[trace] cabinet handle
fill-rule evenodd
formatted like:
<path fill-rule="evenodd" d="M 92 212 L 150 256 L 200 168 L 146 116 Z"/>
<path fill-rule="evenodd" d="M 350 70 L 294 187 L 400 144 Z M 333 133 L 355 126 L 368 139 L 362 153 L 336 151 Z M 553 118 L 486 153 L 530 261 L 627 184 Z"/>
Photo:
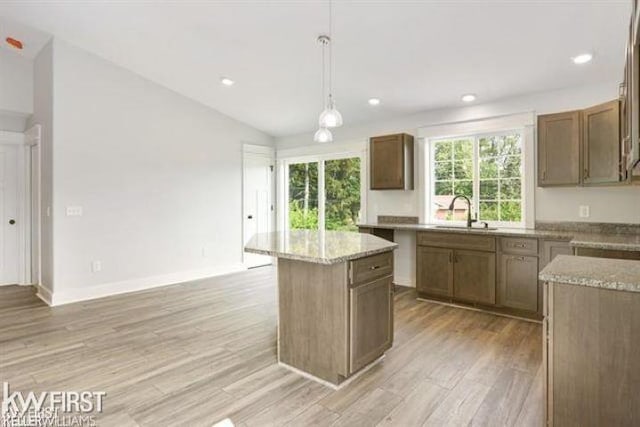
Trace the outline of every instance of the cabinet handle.
<path fill-rule="evenodd" d="M 450 252 L 449 255 L 449 263 L 453 263 L 453 252 Z"/>
<path fill-rule="evenodd" d="M 372 266 L 371 265 L 370 270 L 375 270 L 381 268 L 381 266 L 375 265 L 376 266 Z"/>
<path fill-rule="evenodd" d="M 584 178 L 589 178 L 589 171 L 586 167 L 584 170 Z"/>
<path fill-rule="evenodd" d="M 542 180 L 546 180 L 546 170 L 544 170 L 542 174 Z"/>
<path fill-rule="evenodd" d="M 514 244 L 513 246 L 516 248 L 525 248 L 528 246 L 525 244 Z"/>
<path fill-rule="evenodd" d="M 525 260 L 525 258 L 521 256 L 515 256 L 511 258 L 513 259 L 512 260 L 524 262 Z"/>

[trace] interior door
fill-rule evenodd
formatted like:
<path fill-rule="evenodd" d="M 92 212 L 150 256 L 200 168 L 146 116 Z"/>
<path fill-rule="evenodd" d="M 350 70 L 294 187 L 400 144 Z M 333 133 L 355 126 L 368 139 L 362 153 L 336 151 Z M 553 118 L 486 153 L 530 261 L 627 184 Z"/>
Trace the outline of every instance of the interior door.
<path fill-rule="evenodd" d="M 244 241 L 245 245 L 256 233 L 262 233 L 272 231 L 273 205 L 273 192 L 274 160 L 268 156 L 245 153 L 243 161 L 243 219 Z M 249 268 L 272 264 L 272 257 L 244 252 L 244 264 Z"/>
<path fill-rule="evenodd" d="M 7 145 L 0 145 L 0 285 L 18 284 L 18 241 L 17 208 L 18 204 L 17 181 L 17 146 Z"/>

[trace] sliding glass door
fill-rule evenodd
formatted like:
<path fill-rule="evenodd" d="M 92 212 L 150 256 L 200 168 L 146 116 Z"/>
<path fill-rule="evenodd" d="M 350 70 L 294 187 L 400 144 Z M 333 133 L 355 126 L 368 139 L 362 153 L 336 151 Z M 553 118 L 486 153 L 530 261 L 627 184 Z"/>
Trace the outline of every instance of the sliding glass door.
<path fill-rule="evenodd" d="M 285 169 L 284 180 L 284 192 L 287 196 L 284 214 L 284 226 L 289 229 L 330 230 L 357 231 L 357 224 L 362 214 L 364 189 L 362 162 L 363 156 L 359 154 L 342 156 L 326 156 L 301 159 L 293 159 L 284 161 L 283 165 Z"/>

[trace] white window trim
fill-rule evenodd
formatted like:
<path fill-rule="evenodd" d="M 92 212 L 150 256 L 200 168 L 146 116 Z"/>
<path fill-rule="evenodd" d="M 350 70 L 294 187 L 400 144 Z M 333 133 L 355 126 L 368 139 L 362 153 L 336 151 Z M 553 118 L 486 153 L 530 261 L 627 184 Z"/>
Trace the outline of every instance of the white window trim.
<path fill-rule="evenodd" d="M 420 212 L 420 223 L 459 225 L 464 225 L 464 222 L 442 221 L 435 221 L 431 219 L 431 185 L 433 181 L 432 159 L 432 153 L 430 141 L 467 136 L 493 135 L 512 130 L 522 130 L 522 140 L 523 161 L 522 190 L 523 221 L 519 224 L 490 221 L 490 226 L 520 228 L 534 228 L 535 222 L 535 112 L 526 112 L 503 116 L 441 124 L 420 128 L 418 132 L 418 172 Z M 477 162 L 475 155 L 473 162 Z M 474 188 L 476 195 L 478 190 Z"/>
<path fill-rule="evenodd" d="M 360 221 L 366 220 L 368 178 L 367 147 L 366 143 L 357 143 L 334 146 L 322 145 L 320 149 L 313 150 L 316 147 L 277 151 L 278 182 L 278 207 L 277 211 L 278 223 L 278 230 L 289 230 L 288 205 L 289 181 L 288 172 L 290 164 L 313 162 L 318 162 L 318 229 L 323 230 L 325 225 L 324 220 L 325 199 L 324 178 L 324 161 L 336 160 L 356 157 L 360 158 L 360 180 L 361 184 Z M 329 151 L 332 147 L 336 151 Z"/>

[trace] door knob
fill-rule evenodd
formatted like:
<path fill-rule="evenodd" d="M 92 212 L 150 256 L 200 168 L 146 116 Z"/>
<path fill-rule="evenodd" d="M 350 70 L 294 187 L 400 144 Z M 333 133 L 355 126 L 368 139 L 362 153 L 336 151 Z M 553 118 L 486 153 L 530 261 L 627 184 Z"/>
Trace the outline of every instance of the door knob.
<path fill-rule="evenodd" d="M 253 219 L 253 215 L 248 215 L 247 218 L 249 219 Z"/>
<path fill-rule="evenodd" d="M 10 225 L 14 225 L 16 221 L 14 219 L 10 219 L 9 222 Z"/>

